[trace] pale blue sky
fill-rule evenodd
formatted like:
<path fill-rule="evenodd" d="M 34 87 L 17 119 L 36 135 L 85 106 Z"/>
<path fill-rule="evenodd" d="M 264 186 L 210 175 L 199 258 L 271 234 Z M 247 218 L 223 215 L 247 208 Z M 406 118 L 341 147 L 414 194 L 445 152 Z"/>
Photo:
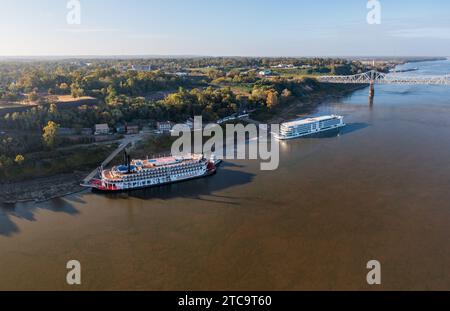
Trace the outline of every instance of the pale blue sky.
<path fill-rule="evenodd" d="M 163 55 L 306 56 L 363 56 L 450 55 L 450 0 L 380 0 L 382 7 L 381 25 L 369 25 L 366 20 L 368 11 L 365 0 L 225 0 L 81 0 L 81 25 L 68 25 L 66 21 L 68 0 L 0 0 L 0 56 L 58 55 Z"/>

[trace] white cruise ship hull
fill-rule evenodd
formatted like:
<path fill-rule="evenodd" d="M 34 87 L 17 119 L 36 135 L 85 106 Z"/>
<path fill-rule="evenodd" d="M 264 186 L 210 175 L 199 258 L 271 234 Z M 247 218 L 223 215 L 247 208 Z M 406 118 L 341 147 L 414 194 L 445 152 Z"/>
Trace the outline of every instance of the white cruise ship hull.
<path fill-rule="evenodd" d="M 338 132 L 342 128 L 346 126 L 343 120 L 342 116 L 331 115 L 329 116 L 324 116 L 305 119 L 300 119 L 284 123 L 281 124 L 279 133 L 273 133 L 274 137 L 279 140 L 288 140 L 300 138 L 304 137 L 317 136 L 323 133 Z"/>
<path fill-rule="evenodd" d="M 318 136 L 321 134 L 326 134 L 334 132 L 339 132 L 342 128 L 346 126 L 346 124 L 345 124 L 326 129 L 314 131 L 309 132 L 304 134 L 300 134 L 295 136 L 288 136 L 290 137 L 284 136 L 280 136 L 279 134 L 273 133 L 274 137 L 278 140 L 283 141 L 296 139 L 300 138 Z"/>

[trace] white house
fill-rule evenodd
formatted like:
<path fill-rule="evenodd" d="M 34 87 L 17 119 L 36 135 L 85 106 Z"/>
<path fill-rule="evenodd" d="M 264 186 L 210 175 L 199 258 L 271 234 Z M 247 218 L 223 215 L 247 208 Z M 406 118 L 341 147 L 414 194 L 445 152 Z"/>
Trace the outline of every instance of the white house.
<path fill-rule="evenodd" d="M 262 70 L 264 71 L 260 71 L 259 74 L 261 76 L 268 76 L 272 75 L 272 71 L 270 70 Z"/>
<path fill-rule="evenodd" d="M 168 133 L 172 130 L 173 126 L 173 123 L 169 121 L 164 121 L 166 122 L 158 122 L 157 125 L 157 130 L 161 133 Z"/>
<path fill-rule="evenodd" d="M 96 124 L 95 127 L 95 135 L 105 135 L 109 134 L 110 130 L 108 124 Z"/>
<path fill-rule="evenodd" d="M 145 72 L 152 71 L 152 66 L 150 65 L 132 65 L 131 70 L 134 71 L 141 71 Z"/>

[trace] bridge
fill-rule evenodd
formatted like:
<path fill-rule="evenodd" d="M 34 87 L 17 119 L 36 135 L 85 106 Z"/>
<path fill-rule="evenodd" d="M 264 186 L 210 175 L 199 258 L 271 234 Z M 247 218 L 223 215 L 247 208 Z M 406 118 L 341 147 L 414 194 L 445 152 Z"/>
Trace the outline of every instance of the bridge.
<path fill-rule="evenodd" d="M 373 70 L 368 72 L 359 74 L 344 76 L 322 76 L 317 78 L 319 82 L 329 83 L 352 84 L 397 84 L 408 85 L 412 84 L 423 85 L 450 85 L 450 75 L 440 76 L 410 76 L 400 75 L 393 73 L 386 74 Z"/>
<path fill-rule="evenodd" d="M 371 71 L 359 74 L 345 76 L 341 75 L 331 76 L 322 76 L 317 78 L 318 81 L 324 83 L 347 84 L 370 84 L 370 92 L 369 96 L 373 98 L 375 93 L 374 84 L 386 84 L 409 85 L 446 85 L 450 86 L 450 75 L 438 76 L 431 76 L 421 75 L 413 76 L 399 75 L 395 73 L 386 74 L 373 70 Z"/>

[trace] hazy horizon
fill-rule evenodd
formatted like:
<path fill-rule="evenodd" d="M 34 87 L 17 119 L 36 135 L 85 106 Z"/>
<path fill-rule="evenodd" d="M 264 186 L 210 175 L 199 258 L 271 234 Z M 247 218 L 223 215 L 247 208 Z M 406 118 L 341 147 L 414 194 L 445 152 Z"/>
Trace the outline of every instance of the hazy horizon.
<path fill-rule="evenodd" d="M 157 59 L 202 58 L 275 58 L 284 58 L 288 59 L 301 58 L 325 58 L 358 59 L 376 60 L 393 59 L 401 59 L 428 58 L 432 59 L 439 58 L 450 58 L 450 56 L 440 55 L 433 56 L 431 55 L 405 55 L 401 56 L 377 55 L 332 55 L 328 56 L 320 55 L 309 55 L 301 56 L 303 55 L 291 56 L 265 56 L 257 55 L 253 56 L 233 55 L 174 55 L 111 55 L 104 54 L 106 55 L 24 55 L 20 56 L 8 55 L 0 55 L 0 60 L 60 60 L 83 59 Z"/>

